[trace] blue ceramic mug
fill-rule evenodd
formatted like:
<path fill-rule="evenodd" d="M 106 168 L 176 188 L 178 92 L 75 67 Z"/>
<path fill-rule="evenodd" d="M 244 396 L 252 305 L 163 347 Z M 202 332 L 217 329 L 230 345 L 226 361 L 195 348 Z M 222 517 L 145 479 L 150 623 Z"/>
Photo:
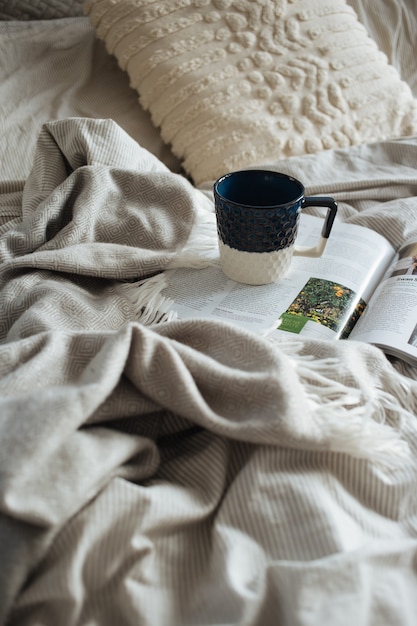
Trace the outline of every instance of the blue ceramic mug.
<path fill-rule="evenodd" d="M 227 276 L 239 282 L 256 285 L 274 282 L 283 278 L 289 271 L 292 255 L 318 257 L 323 254 L 337 211 L 337 204 L 332 197 L 306 197 L 304 187 L 301 182 L 283 173 L 265 170 L 243 170 L 225 174 L 214 183 L 214 193 L 221 266 Z M 296 246 L 295 242 L 298 230 L 299 218 L 301 210 L 312 206 L 328 208 L 320 238 L 316 246 L 311 248 Z"/>

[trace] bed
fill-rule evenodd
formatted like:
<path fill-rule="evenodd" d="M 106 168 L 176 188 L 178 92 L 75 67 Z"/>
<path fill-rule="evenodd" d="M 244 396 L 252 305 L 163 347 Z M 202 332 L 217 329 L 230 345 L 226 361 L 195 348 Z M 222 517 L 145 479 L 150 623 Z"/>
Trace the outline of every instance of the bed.
<path fill-rule="evenodd" d="M 415 626 L 417 616 L 417 367 L 362 342 L 303 339 L 298 336 L 261 337 L 229 323 L 202 319 L 177 319 L 154 286 L 157 279 L 170 267 L 203 268 L 217 253 L 212 187 L 215 177 L 237 168 L 268 167 L 301 178 L 309 194 L 330 194 L 339 202 L 338 219 L 372 228 L 385 236 L 395 248 L 417 240 L 417 11 L 413 0 L 291 0 L 169 0 L 91 0 L 70 2 L 9 0 L 0 6 L 0 430 L 0 623 L 14 626 L 125 625 L 387 625 Z"/>

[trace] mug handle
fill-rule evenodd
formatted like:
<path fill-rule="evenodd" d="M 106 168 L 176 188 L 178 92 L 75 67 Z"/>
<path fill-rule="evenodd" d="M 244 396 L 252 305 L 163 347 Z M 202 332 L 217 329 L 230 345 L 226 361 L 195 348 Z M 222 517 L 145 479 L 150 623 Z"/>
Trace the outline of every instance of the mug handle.
<path fill-rule="evenodd" d="M 297 256 L 318 257 L 322 256 L 326 246 L 337 212 L 337 203 L 333 198 L 324 196 L 310 197 L 309 196 L 304 198 L 301 208 L 302 209 L 309 207 L 328 207 L 327 215 L 326 216 L 319 241 L 315 247 L 300 246 L 294 245 L 293 255 Z"/>

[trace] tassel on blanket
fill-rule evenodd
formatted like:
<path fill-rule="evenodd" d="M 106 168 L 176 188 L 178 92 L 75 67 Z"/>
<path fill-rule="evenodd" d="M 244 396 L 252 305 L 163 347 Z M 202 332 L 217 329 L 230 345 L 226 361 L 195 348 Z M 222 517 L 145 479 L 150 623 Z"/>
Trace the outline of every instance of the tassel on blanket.
<path fill-rule="evenodd" d="M 189 268 L 201 268 L 219 264 L 219 257 L 216 222 L 213 205 L 208 195 L 201 194 L 200 201 L 195 207 L 195 222 L 187 241 L 185 245 L 166 269 Z M 118 288 L 136 308 L 136 320 L 145 325 L 150 325 L 164 321 L 171 321 L 178 318 L 176 312 L 171 310 L 173 303 L 170 299 L 160 295 L 167 284 L 164 272 L 152 277 L 135 282 L 122 283 Z"/>
<path fill-rule="evenodd" d="M 401 434 L 405 421 L 414 422 L 417 409 L 417 385 L 415 381 L 409 380 L 394 369 L 380 350 L 370 345 L 357 342 L 339 341 L 335 342 L 305 341 L 299 338 L 271 337 L 272 341 L 291 359 L 310 401 L 314 416 L 328 432 L 329 450 L 348 454 L 359 458 L 370 459 L 387 469 L 401 468 L 410 458 L 410 449 Z"/>
<path fill-rule="evenodd" d="M 168 285 L 164 273 L 160 273 L 150 278 L 130 283 L 121 283 L 118 287 L 118 291 L 124 295 L 132 304 L 135 308 L 137 321 L 144 325 L 150 325 L 158 323 L 171 321 L 177 319 L 177 313 L 172 310 L 173 301 L 161 295 L 162 290 Z"/>

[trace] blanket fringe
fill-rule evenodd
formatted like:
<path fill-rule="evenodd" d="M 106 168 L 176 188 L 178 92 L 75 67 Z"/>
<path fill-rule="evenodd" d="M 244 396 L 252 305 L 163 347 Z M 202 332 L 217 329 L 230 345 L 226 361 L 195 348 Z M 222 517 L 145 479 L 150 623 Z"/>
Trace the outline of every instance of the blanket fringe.
<path fill-rule="evenodd" d="M 298 338 L 275 342 L 291 360 L 303 385 L 307 397 L 311 405 L 314 418 L 327 434 L 327 442 L 329 450 L 348 454 L 359 458 L 370 459 L 387 469 L 393 470 L 403 467 L 407 460 L 412 460 L 409 446 L 402 436 L 402 428 L 406 420 L 415 421 L 416 401 L 416 385 L 414 381 L 406 381 L 399 373 L 392 369 L 368 387 L 360 382 L 359 376 L 353 381 L 358 386 L 352 386 L 352 372 L 346 373 L 346 382 L 343 381 L 343 373 L 340 373 L 341 363 L 340 358 L 330 357 L 321 358 L 311 355 L 302 355 L 303 344 Z M 337 374 L 341 380 L 334 380 Z"/>
<path fill-rule="evenodd" d="M 172 310 L 173 302 L 172 300 L 161 295 L 162 290 L 167 286 L 167 283 L 164 272 L 149 278 L 132 283 L 121 283 L 119 287 L 121 292 L 131 303 L 135 309 L 135 314 L 137 321 L 144 325 L 150 325 L 162 322 L 168 322 L 177 319 L 177 313 Z"/>
<path fill-rule="evenodd" d="M 186 243 L 166 269 L 191 268 L 202 268 L 219 264 L 219 253 L 217 241 L 217 232 L 215 216 L 212 203 L 205 197 L 206 202 L 201 202 L 196 208 L 196 220 Z M 121 292 L 135 307 L 137 321 L 145 325 L 150 325 L 161 322 L 171 321 L 178 318 L 177 313 L 171 309 L 174 304 L 172 300 L 162 295 L 163 289 L 168 285 L 163 272 L 152 277 L 135 282 L 123 283 L 120 287 Z"/>

